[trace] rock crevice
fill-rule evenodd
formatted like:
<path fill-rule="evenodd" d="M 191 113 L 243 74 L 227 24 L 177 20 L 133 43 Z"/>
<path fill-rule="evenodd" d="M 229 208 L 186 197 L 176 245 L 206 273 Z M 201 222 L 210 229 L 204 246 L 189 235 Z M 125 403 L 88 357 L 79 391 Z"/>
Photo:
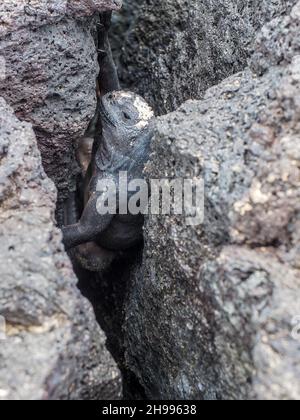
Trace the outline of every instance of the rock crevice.
<path fill-rule="evenodd" d="M 114 37 L 114 50 L 124 46 L 119 58 L 122 83 L 145 97 L 159 114 L 176 111 L 158 118 L 147 173 L 150 178 L 203 176 L 205 183 L 205 220 L 203 225 L 191 227 L 180 217 L 148 217 L 145 228 L 145 247 L 143 257 L 120 261 L 106 276 L 78 272 L 80 288 L 93 304 L 99 324 L 109 333 L 108 347 L 117 360 L 125 378 L 126 395 L 132 398 L 171 399 L 299 399 L 299 342 L 291 335 L 293 318 L 300 313 L 299 281 L 300 277 L 299 193 L 300 189 L 299 110 L 300 75 L 299 46 L 300 3 L 295 0 L 214 1 L 152 0 L 139 3 L 127 0 L 125 12 L 127 23 L 117 18 L 121 29 L 129 28 L 124 45 L 120 34 Z M 95 37 L 96 12 L 121 7 L 117 0 L 43 1 L 16 0 L 0 4 L 0 97 L 0 154 L 0 234 L 5 240 L 0 243 L 1 286 L 0 291 L 0 315 L 6 319 L 6 339 L 0 346 L 0 399 L 116 399 L 121 397 L 121 373 L 106 348 L 105 339 L 89 304 L 78 291 L 74 272 L 61 244 L 61 234 L 55 226 L 54 214 L 57 190 L 44 172 L 52 178 L 58 190 L 58 209 L 74 186 L 77 170 L 74 155 L 75 140 L 83 134 L 95 109 L 95 78 L 99 73 Z"/>

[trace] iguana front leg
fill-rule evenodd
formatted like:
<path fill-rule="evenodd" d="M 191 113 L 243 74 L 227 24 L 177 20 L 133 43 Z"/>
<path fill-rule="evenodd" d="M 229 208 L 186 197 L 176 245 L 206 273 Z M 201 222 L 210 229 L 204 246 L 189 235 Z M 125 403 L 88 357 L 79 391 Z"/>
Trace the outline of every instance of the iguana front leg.
<path fill-rule="evenodd" d="M 100 247 L 94 242 L 89 242 L 77 246 L 70 250 L 70 255 L 75 261 L 79 262 L 81 267 L 89 271 L 98 272 L 102 272 L 109 267 L 116 257 L 116 253 L 112 251 L 107 250 Z M 79 218 L 78 213 L 76 196 L 74 192 L 70 196 L 65 205 L 65 214 L 64 216 L 66 225 L 76 225 Z M 69 235 L 65 233 L 65 236 Z"/>
<path fill-rule="evenodd" d="M 97 237 L 100 234 L 108 227 L 112 220 L 114 216 L 109 214 L 103 215 L 98 214 L 97 209 L 97 201 L 101 195 L 93 193 L 93 194 L 85 207 L 82 215 L 78 223 L 62 227 L 63 237 L 63 242 L 65 246 L 66 250 L 68 250 L 76 246 L 89 242 L 94 241 Z"/>

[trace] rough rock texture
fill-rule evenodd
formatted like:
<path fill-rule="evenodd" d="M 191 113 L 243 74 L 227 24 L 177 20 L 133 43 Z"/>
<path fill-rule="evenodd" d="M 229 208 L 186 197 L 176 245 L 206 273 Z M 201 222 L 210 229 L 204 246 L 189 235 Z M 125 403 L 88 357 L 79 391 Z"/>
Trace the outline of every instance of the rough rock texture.
<path fill-rule="evenodd" d="M 96 322 L 91 306 L 81 295 L 76 286 L 76 279 L 68 258 L 64 252 L 61 242 L 61 234 L 54 224 L 56 192 L 54 185 L 45 175 L 35 137 L 30 124 L 20 121 L 14 116 L 11 108 L 0 97 L 0 265 L 1 269 L 0 298 L 0 315 L 6 319 L 6 340 L 0 342 L 0 399 L 116 399 L 120 397 L 121 389 L 120 373 L 105 346 L 105 336 Z"/>
<path fill-rule="evenodd" d="M 94 113 L 96 100 L 95 93 L 95 81 L 98 70 L 97 53 L 94 39 L 95 21 L 95 13 L 107 9 L 118 9 L 121 5 L 121 0 L 8 0 L 0 3 L 0 55 L 6 59 L 6 80 L 0 83 L 0 93 L 14 109 L 18 117 L 33 124 L 47 174 L 54 180 L 59 190 L 59 201 L 64 200 L 72 188 L 77 170 L 74 160 L 74 144 L 78 137 L 82 135 L 90 119 Z"/>
<path fill-rule="evenodd" d="M 110 33 L 110 41 L 116 63 L 121 70 L 121 65 L 119 61 L 123 51 L 124 42 L 128 33 L 133 29 L 133 25 L 135 25 L 138 17 L 143 0 L 123 0 L 123 4 L 121 9 L 117 13 L 113 13 L 112 20 L 112 29 Z"/>
<path fill-rule="evenodd" d="M 245 68 L 251 47 L 252 41 L 258 29 L 267 21 L 286 12 L 297 0 L 229 0 L 225 1 L 215 0 L 163 0 L 150 0 L 139 2 L 125 1 L 123 2 L 134 11 L 137 17 L 129 20 L 130 28 L 121 59 L 120 73 L 122 80 L 126 86 L 137 91 L 149 101 L 159 114 L 173 111 L 187 99 L 197 99 L 201 98 L 206 89 L 219 82 L 230 75 Z M 138 5 L 140 8 L 139 13 L 135 12 Z"/>
<path fill-rule="evenodd" d="M 251 66 L 259 75 L 248 69 L 229 78 L 209 90 L 202 101 L 189 101 L 177 111 L 159 119 L 153 146 L 153 153 L 148 172 L 152 178 L 171 177 L 203 177 L 205 181 L 205 223 L 197 227 L 186 226 L 184 217 L 150 217 L 146 227 L 146 246 L 142 265 L 134 271 L 126 312 L 125 332 L 127 364 L 138 377 L 149 398 L 208 399 L 300 399 L 300 342 L 291 337 L 292 319 L 300 314 L 300 64 L 299 46 L 300 1 L 287 16 L 276 20 L 265 27 L 257 39 Z"/>

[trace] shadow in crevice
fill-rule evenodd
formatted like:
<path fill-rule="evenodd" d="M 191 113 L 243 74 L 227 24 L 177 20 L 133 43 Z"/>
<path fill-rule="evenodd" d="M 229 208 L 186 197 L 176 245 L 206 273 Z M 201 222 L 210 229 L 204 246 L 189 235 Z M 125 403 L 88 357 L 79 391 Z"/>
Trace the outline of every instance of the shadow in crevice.
<path fill-rule="evenodd" d="M 128 369 L 125 359 L 124 330 L 124 323 L 126 300 L 130 285 L 130 277 L 132 269 L 138 262 L 142 255 L 142 247 L 138 247 L 125 254 L 127 255 L 118 259 L 106 273 L 95 273 L 85 270 L 73 259 L 74 270 L 78 279 L 78 286 L 82 294 L 90 301 L 93 306 L 97 321 L 107 336 L 107 347 L 117 363 L 123 378 L 123 398 L 126 400 L 135 400 L 146 399 L 144 390 L 133 373 Z"/>

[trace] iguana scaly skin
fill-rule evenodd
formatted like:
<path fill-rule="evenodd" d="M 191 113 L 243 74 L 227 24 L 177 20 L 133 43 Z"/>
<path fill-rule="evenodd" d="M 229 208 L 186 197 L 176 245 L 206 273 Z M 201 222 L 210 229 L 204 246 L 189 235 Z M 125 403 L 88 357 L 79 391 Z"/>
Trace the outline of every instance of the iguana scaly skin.
<path fill-rule="evenodd" d="M 101 48 L 99 87 L 100 95 L 96 113 L 85 135 L 79 143 L 77 155 L 82 171 L 82 192 L 78 191 L 77 197 L 71 196 L 66 206 L 66 215 L 67 225 L 63 227 L 63 240 L 67 250 L 73 249 L 77 259 L 86 268 L 93 271 L 101 270 L 109 265 L 117 253 L 133 247 L 142 240 L 143 215 L 136 215 L 109 214 L 100 215 L 97 210 L 97 202 L 101 197 L 101 191 L 96 191 L 99 180 L 110 179 L 119 188 L 119 172 L 127 172 L 128 180 L 144 178 L 143 171 L 150 154 L 150 144 L 153 133 L 153 125 L 154 113 L 145 101 L 139 96 L 133 93 L 120 90 L 115 66 L 113 62 L 107 34 L 109 26 L 108 14 L 104 15 L 100 29 L 100 40 Z M 76 218 L 78 196 L 83 209 L 80 219 Z"/>

